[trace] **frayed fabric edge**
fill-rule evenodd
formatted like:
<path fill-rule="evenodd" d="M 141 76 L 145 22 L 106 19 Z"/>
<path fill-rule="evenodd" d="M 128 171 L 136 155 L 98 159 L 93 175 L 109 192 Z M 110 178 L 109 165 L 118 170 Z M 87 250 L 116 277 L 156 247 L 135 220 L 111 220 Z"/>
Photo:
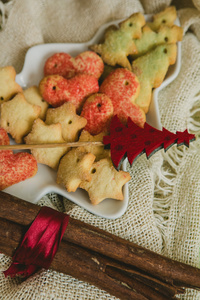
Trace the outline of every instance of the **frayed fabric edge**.
<path fill-rule="evenodd" d="M 165 243 L 165 232 L 167 227 L 169 215 L 172 199 L 173 191 L 179 166 L 183 157 L 187 151 L 184 146 L 179 147 L 173 146 L 167 153 L 163 153 L 163 164 L 160 170 L 157 172 L 154 192 L 153 209 L 156 224 L 161 234 L 163 242 L 163 247 Z"/>
<path fill-rule="evenodd" d="M 173 192 L 179 168 L 183 158 L 186 154 L 189 149 L 185 146 L 174 146 L 166 152 L 162 152 L 163 159 L 163 163 L 160 169 L 156 171 L 155 178 L 156 178 L 154 191 L 153 210 L 156 224 L 161 234 L 163 242 L 163 249 L 165 244 L 166 238 L 166 231 L 168 223 L 171 204 L 173 199 Z M 190 146 L 191 149 L 195 150 L 200 148 L 200 91 L 193 99 L 193 105 L 189 113 L 188 120 L 187 118 L 188 131 L 196 135 L 196 139 L 195 143 L 191 143 Z"/>

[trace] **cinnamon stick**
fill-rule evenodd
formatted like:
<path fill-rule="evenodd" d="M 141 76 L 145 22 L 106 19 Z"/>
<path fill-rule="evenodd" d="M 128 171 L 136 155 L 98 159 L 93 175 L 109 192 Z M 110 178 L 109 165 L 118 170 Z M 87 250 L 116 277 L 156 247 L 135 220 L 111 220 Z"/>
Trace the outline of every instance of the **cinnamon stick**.
<path fill-rule="evenodd" d="M 107 269 L 107 274 L 109 274 L 112 278 L 116 278 L 115 279 L 125 283 L 131 287 L 133 289 L 145 296 L 146 295 L 148 295 L 148 298 L 151 300 L 162 300 L 177 299 L 174 295 L 172 296 L 163 294 L 161 291 L 158 291 L 147 285 L 145 285 L 141 282 L 138 280 L 134 278 L 134 280 L 124 272 L 120 270 L 115 270 L 117 269 L 111 266 L 108 266 Z"/>
<path fill-rule="evenodd" d="M 174 299 L 175 292 L 172 294 L 170 288 L 168 288 L 169 292 L 164 296 L 166 292 L 166 287 L 164 295 L 154 284 L 151 284 L 151 288 L 147 285 L 131 277 L 127 272 L 122 275 L 121 270 L 128 270 L 125 265 L 104 256 L 65 241 L 62 241 L 58 251 L 51 265 L 52 269 L 72 276 L 78 279 L 83 280 L 100 288 L 105 290 L 111 294 L 121 298 L 122 299 L 134 299 L 143 300 L 147 299 L 156 300 L 166 300 Z M 19 245 L 28 227 L 0 218 L 0 251 L 10 256 L 12 256 Z M 141 278 L 144 274 L 140 274 Z M 128 290 L 124 289 L 126 286 Z"/>
<path fill-rule="evenodd" d="M 56 271 L 62 272 L 76 278 L 87 282 L 94 285 L 123 300 L 146 300 L 150 299 L 139 293 L 133 290 L 130 286 L 123 284 L 108 274 L 107 273 L 106 269 L 108 265 L 114 266 L 116 269 L 119 267 L 118 263 L 91 251 L 89 251 L 78 246 L 65 241 L 62 241 L 58 250 L 51 265 L 51 268 Z M 12 257 L 16 249 L 20 243 L 23 237 L 25 229 L 25 226 L 15 223 L 5 219 L 0 218 L 0 251 Z M 127 280 L 125 275 L 125 277 L 125 283 Z M 148 289 L 147 294 L 148 296 Z"/>
<path fill-rule="evenodd" d="M 189 286 L 193 288 L 200 288 L 200 270 L 189 265 L 175 261 L 123 239 L 90 225 L 74 219 L 70 218 L 67 229 L 64 234 L 63 239 L 64 240 L 99 253 L 118 261 L 122 261 L 128 265 L 135 267 L 159 279 L 171 284 L 176 281 L 179 286 Z M 39 211 L 40 207 L 34 204 L 25 201 L 0 191 L 0 217 L 25 225 L 30 225 L 30 224 L 36 216 Z"/>
<path fill-rule="evenodd" d="M 121 268 L 119 269 L 128 274 L 132 279 L 133 277 L 136 282 L 140 282 L 146 286 L 150 287 L 162 294 L 162 295 L 167 296 L 167 299 L 176 295 L 177 294 L 184 294 L 185 290 L 180 286 L 173 283 L 172 284 L 161 280 L 162 279 L 155 278 L 154 276 L 150 275 L 143 271 L 137 269 L 137 268 L 124 264 L 121 263 Z"/>

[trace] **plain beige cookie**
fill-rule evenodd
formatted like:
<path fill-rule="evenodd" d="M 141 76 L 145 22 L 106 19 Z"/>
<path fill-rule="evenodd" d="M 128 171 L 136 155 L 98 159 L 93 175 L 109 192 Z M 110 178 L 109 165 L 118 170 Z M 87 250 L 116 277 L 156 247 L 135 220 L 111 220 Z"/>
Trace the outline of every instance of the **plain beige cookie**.
<path fill-rule="evenodd" d="M 41 107 L 41 111 L 39 117 L 40 119 L 44 120 L 46 115 L 47 110 L 49 106 L 49 105 L 42 97 L 39 92 L 39 88 L 36 86 L 31 86 L 23 91 L 26 101 L 34 105 L 37 105 Z"/>
<path fill-rule="evenodd" d="M 88 192 L 91 203 L 95 205 L 100 203 L 102 201 L 107 198 L 112 198 L 118 200 L 123 200 L 124 198 L 122 187 L 127 182 L 131 179 L 130 173 L 123 171 L 117 171 L 114 167 L 110 158 L 106 158 L 94 163 L 91 168 L 90 172 L 92 179 L 90 182 L 84 181 L 81 182 L 80 187 L 84 189 Z"/>
<path fill-rule="evenodd" d="M 10 99 L 15 95 L 23 91 L 20 85 L 15 82 L 16 72 L 13 66 L 7 66 L 5 67 L 0 68 L 0 103 L 2 103 L 9 100 Z"/>
<path fill-rule="evenodd" d="M 175 6 L 170 6 L 166 8 L 158 13 L 153 15 L 152 20 L 151 22 L 147 22 L 147 24 L 152 30 L 157 31 L 161 25 L 166 25 L 170 27 L 173 25 L 177 17 L 177 14 Z"/>
<path fill-rule="evenodd" d="M 88 153 L 79 148 L 75 148 L 70 151 L 61 159 L 58 170 L 57 175 L 57 183 L 60 184 L 64 185 L 67 191 L 70 192 L 75 192 L 78 187 L 83 180 L 86 181 L 90 181 L 91 179 L 90 169 L 95 159 L 95 157 L 92 153 Z"/>
<path fill-rule="evenodd" d="M 24 93 L 18 93 L 13 99 L 5 102 L 1 105 L 1 127 L 2 127 L 15 139 L 16 143 L 22 143 L 23 141 L 24 136 L 28 134 L 30 131 L 32 127 L 32 125 L 35 119 L 39 116 L 41 109 L 39 106 L 33 105 L 27 102 L 23 94 Z"/>
<path fill-rule="evenodd" d="M 103 158 L 111 157 L 110 156 L 110 149 L 104 149 L 104 146 L 101 146 L 89 145 L 87 146 L 83 146 L 84 150 L 87 152 L 94 154 L 96 158 L 95 160 L 97 161 Z M 97 135 L 91 135 L 88 131 L 84 130 L 83 130 L 79 138 L 79 142 L 103 142 L 103 136 L 107 134 L 104 133 L 103 132 Z"/>
<path fill-rule="evenodd" d="M 76 107 L 70 102 L 66 102 L 61 106 L 57 108 L 50 108 L 47 110 L 46 119 L 45 123 L 49 125 L 50 124 L 60 123 L 62 128 L 62 134 L 65 141 L 69 142 L 73 142 L 78 140 L 78 137 L 80 130 L 84 128 L 87 123 L 87 120 L 83 117 L 79 116 L 76 112 Z"/>
<path fill-rule="evenodd" d="M 58 124 L 47 125 L 40 119 L 38 119 L 34 121 L 33 126 L 31 131 L 25 138 L 26 145 L 27 144 L 39 144 L 50 143 L 48 144 L 57 143 L 64 143 L 65 141 L 62 136 L 62 131 L 61 126 L 58 122 Z M 60 159 L 69 149 L 69 147 L 58 147 L 56 148 L 44 148 L 32 149 L 31 151 L 38 163 L 41 163 L 47 165 L 52 168 L 56 170 L 58 166 Z"/>

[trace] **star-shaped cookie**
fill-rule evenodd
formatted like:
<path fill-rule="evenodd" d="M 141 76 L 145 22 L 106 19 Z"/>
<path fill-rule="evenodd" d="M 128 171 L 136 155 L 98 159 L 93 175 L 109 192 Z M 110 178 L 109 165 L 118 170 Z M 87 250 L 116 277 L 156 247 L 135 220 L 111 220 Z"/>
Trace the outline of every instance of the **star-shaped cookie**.
<path fill-rule="evenodd" d="M 41 109 L 38 105 L 33 105 L 27 102 L 23 94 L 24 93 L 18 93 L 13 99 L 5 102 L 1 105 L 1 120 L 0 125 L 15 139 L 16 143 L 22 143 L 23 141 L 23 137 L 29 133 L 32 127 L 33 121 L 39 116 Z"/>
<path fill-rule="evenodd" d="M 131 177 L 129 173 L 121 170 L 117 171 L 114 167 L 110 158 L 106 158 L 94 163 L 91 168 L 90 173 L 92 178 L 90 182 L 84 181 L 81 182 L 80 187 L 84 189 L 88 192 L 91 203 L 95 205 L 100 203 L 102 201 L 107 198 L 112 198 L 118 200 L 123 200 L 124 198 L 122 189 L 123 185 L 131 179 Z"/>
<path fill-rule="evenodd" d="M 13 66 L 7 66 L 5 67 L 0 68 L 0 104 L 8 100 L 14 96 L 16 94 L 23 91 L 20 85 L 15 82 L 16 72 Z"/>
<path fill-rule="evenodd" d="M 78 135 L 81 129 L 83 129 L 87 123 L 87 120 L 83 117 L 79 116 L 76 112 L 76 107 L 70 102 L 66 102 L 61 106 L 57 108 L 50 108 L 47 110 L 46 119 L 45 123 L 49 125 L 50 124 L 60 123 L 62 128 L 62 134 L 65 141 L 69 142 L 73 142 L 77 140 L 78 139 Z"/>
<path fill-rule="evenodd" d="M 39 88 L 36 86 L 31 86 L 23 91 L 26 101 L 34 105 L 37 105 L 41 107 L 41 111 L 39 117 L 40 119 L 44 120 L 46 115 L 46 111 L 47 111 L 49 105 L 42 97 L 39 92 Z"/>
<path fill-rule="evenodd" d="M 32 130 L 31 131 L 25 138 L 26 145 L 27 144 L 37 144 L 50 143 L 48 144 L 55 143 L 64 143 L 65 141 L 62 136 L 62 131 L 61 126 L 59 123 L 55 124 L 47 125 L 40 119 L 36 119 L 33 124 Z M 58 147 L 56 148 L 40 148 L 32 149 L 31 151 L 38 163 L 41 163 L 47 165 L 52 168 L 56 170 L 58 166 L 60 159 L 69 149 L 69 147 Z"/>

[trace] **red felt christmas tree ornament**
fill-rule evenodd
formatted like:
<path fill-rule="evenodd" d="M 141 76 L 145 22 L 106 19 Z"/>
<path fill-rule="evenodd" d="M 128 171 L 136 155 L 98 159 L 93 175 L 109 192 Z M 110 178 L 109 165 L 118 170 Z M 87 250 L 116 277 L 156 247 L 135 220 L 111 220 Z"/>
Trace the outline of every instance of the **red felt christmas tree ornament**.
<path fill-rule="evenodd" d="M 195 139 L 195 134 L 189 134 L 187 130 L 183 132 L 176 131 L 176 134 L 173 133 L 164 128 L 161 131 L 155 128 L 146 123 L 144 125 L 144 129 L 138 126 L 129 118 L 126 126 L 120 122 L 119 118 L 115 115 L 112 120 L 110 126 L 110 135 L 104 136 L 103 141 L 105 147 L 109 146 L 111 151 L 111 158 L 114 165 L 116 169 L 119 169 L 123 160 L 127 157 L 131 166 L 136 158 L 145 152 L 148 159 L 153 153 L 163 148 L 166 152 L 175 142 L 179 146 L 184 144 L 189 148 L 189 143 Z"/>

